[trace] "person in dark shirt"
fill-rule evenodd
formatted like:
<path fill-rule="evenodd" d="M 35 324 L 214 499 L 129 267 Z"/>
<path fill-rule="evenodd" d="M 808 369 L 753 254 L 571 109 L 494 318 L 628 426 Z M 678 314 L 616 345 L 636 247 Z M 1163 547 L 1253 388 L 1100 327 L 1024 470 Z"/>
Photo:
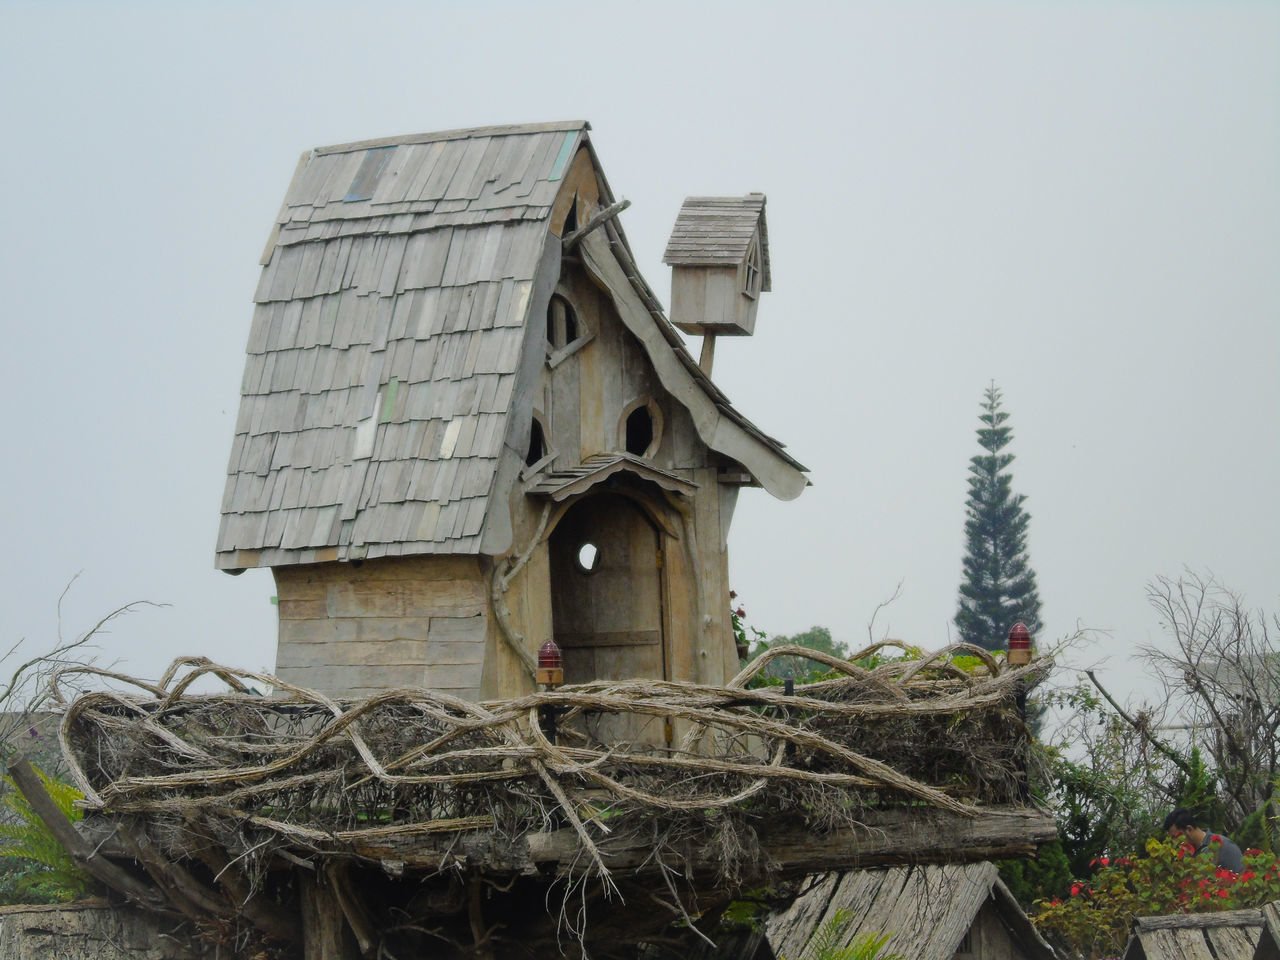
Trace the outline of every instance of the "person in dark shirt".
<path fill-rule="evenodd" d="M 1164 821 L 1164 829 L 1171 838 L 1182 839 L 1191 844 L 1197 856 L 1212 845 L 1215 852 L 1215 864 L 1219 867 L 1238 873 L 1243 871 L 1243 855 L 1238 845 L 1224 835 L 1207 831 L 1197 825 L 1195 815 L 1185 808 L 1177 808 L 1168 814 Z"/>

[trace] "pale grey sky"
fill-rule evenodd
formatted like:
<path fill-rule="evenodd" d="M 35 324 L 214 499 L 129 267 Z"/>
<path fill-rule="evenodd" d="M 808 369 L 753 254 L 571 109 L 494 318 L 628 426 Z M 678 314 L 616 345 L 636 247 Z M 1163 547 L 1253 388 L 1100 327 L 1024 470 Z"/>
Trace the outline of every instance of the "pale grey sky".
<path fill-rule="evenodd" d="M 903 580 L 903 595 L 880 619 L 895 635 L 931 648 L 946 643 L 960 572 L 966 472 L 982 389 L 994 377 L 1012 416 L 1015 488 L 1029 496 L 1030 546 L 1050 637 L 1084 626 L 1113 631 L 1093 652 L 1123 654 L 1160 636 L 1143 584 L 1184 565 L 1211 570 L 1258 606 L 1280 607 L 1280 3 L 467 3 L 0 3 L 0 178 L 9 186 L 0 249 L 3 396 L 9 415 L 4 472 L 3 639 L 48 643 L 62 586 L 82 570 L 63 610 L 70 633 L 130 599 L 172 604 L 116 623 L 101 652 L 133 672 L 155 677 L 174 655 L 192 653 L 255 669 L 274 665 L 274 586 L 264 570 L 233 579 L 212 570 L 213 547 L 260 252 L 301 150 L 354 139 L 495 123 L 586 118 L 613 190 L 634 202 L 622 220 L 646 277 L 665 300 L 670 277 L 659 256 L 684 195 L 766 191 L 775 290 L 763 299 L 755 338 L 720 343 L 714 376 L 740 408 L 812 469 L 813 488 L 790 504 L 753 490 L 742 497 L 730 542 L 732 577 L 755 623 L 774 634 L 822 624 L 856 644 L 875 606 Z"/>

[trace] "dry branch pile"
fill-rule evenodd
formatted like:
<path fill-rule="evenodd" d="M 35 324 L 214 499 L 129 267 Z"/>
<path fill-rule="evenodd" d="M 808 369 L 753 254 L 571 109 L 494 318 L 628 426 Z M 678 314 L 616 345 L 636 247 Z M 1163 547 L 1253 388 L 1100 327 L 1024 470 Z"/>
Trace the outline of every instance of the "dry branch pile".
<path fill-rule="evenodd" d="M 157 685 L 115 675 L 134 691 L 86 693 L 69 704 L 61 735 L 72 776 L 93 809 L 144 824 L 151 840 L 174 854 L 190 850 L 193 836 L 251 867 L 278 855 L 359 854 L 402 866 L 440 869 L 456 839 L 480 831 L 488 838 L 491 872 L 503 872 L 504 854 L 535 835 L 571 828 L 579 841 L 580 868 L 606 876 L 608 839 L 645 832 L 657 845 L 721 842 L 728 872 L 736 857 L 761 858 L 753 825 L 800 820 L 816 831 L 852 825 L 871 807 L 922 805 L 974 816 L 981 805 L 1024 804 L 1027 734 L 1017 703 L 1048 669 L 1047 660 L 1012 670 L 979 649 L 960 646 L 867 670 L 854 663 L 879 651 L 878 644 L 845 661 L 793 647 L 769 650 L 723 688 L 651 680 L 599 681 L 501 702 L 472 703 L 426 690 L 396 690 L 358 701 L 336 701 L 267 677 L 191 659 L 177 661 Z M 747 688 L 769 659 L 797 652 L 831 666 L 838 676 L 785 695 L 780 687 Z M 678 746 L 596 741 L 590 731 L 641 728 L 648 718 L 673 725 Z M 225 680 L 234 692 L 220 695 L 187 695 L 191 683 L 210 673 Z M 967 673 L 950 662 L 958 651 L 981 659 L 980 667 Z M 539 720 L 554 709 L 561 735 L 552 743 Z M 251 693 L 249 682 L 275 688 L 270 698 Z M 57 691 L 71 679 L 67 671 L 54 683 Z"/>

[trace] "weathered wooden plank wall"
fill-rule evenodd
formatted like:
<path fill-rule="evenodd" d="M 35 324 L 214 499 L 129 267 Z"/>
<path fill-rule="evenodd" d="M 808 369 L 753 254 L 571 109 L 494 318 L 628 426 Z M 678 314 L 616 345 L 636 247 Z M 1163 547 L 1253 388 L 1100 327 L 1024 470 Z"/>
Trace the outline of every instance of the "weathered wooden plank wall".
<path fill-rule="evenodd" d="M 338 696 L 359 696 L 399 686 L 424 686 L 474 700 L 481 697 L 483 664 L 490 622 L 487 583 L 478 557 L 419 557 L 370 560 L 358 566 L 350 563 L 274 568 L 278 593 L 280 628 L 276 673 L 284 681 Z"/>

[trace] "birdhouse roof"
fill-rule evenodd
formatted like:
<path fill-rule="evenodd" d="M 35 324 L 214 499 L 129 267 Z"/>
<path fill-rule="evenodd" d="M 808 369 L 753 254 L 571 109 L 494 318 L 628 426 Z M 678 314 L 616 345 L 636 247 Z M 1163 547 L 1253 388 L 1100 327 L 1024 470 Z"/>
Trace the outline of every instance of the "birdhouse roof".
<path fill-rule="evenodd" d="M 549 219 L 564 177 L 581 146 L 591 150 L 585 121 L 469 129 L 359 142 L 307 151 L 301 158 L 263 256 L 217 544 L 217 567 L 224 569 L 394 555 L 480 553 L 491 498 L 492 491 L 508 438 L 515 387 L 526 355 L 542 354 L 545 339 L 529 333 L 530 306 L 550 255 L 558 263 L 560 239 L 549 232 Z M 619 224 L 612 221 L 580 247 L 584 254 L 594 244 L 629 263 L 629 291 L 643 302 L 646 350 L 663 352 L 663 380 L 680 379 L 682 402 L 705 406 L 709 436 L 734 434 L 744 466 L 753 471 L 743 446 L 803 482 L 802 467 L 731 407 L 686 351 L 637 271 Z M 603 205 L 614 201 L 591 152 Z"/>
<path fill-rule="evenodd" d="M 754 193 L 741 197 L 686 197 L 679 213 L 663 257 L 663 263 L 673 266 L 736 266 L 746 259 L 752 239 L 759 233 L 760 254 L 763 275 L 762 290 L 771 291 L 771 270 L 769 260 L 764 194 Z"/>

